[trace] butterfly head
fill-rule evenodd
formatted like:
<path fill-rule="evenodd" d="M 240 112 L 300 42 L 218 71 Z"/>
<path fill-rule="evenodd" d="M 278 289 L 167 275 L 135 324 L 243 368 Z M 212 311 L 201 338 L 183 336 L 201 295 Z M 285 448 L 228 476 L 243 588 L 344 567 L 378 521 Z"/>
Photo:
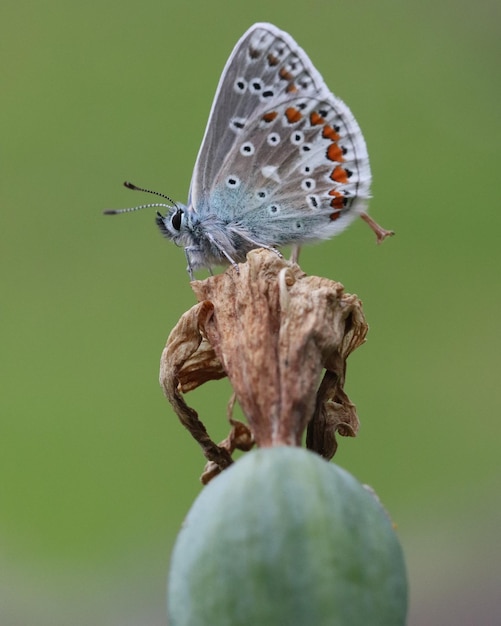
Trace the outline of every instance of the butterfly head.
<path fill-rule="evenodd" d="M 187 220 L 186 207 L 177 204 L 174 206 L 169 208 L 169 209 L 165 215 L 157 211 L 156 223 L 162 233 L 165 237 L 174 241 L 174 243 L 181 244 L 184 240 L 188 231 Z"/>

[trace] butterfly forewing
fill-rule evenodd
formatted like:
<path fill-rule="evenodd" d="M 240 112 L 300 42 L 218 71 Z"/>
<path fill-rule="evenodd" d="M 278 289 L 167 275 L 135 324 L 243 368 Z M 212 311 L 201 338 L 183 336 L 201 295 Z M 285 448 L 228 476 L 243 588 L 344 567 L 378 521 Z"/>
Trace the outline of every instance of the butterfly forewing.
<path fill-rule="evenodd" d="M 286 231 L 295 232 L 294 218 L 308 215 L 310 236 L 303 232 L 302 237 L 316 239 L 328 237 L 340 230 L 365 208 L 370 186 L 370 171 L 366 147 L 360 130 L 348 107 L 331 93 L 305 53 L 289 35 L 269 24 L 255 24 L 238 42 L 226 66 L 220 81 L 193 176 L 191 201 L 196 212 L 216 212 L 227 220 L 244 218 L 249 225 L 269 222 L 269 216 L 278 221 L 274 229 L 282 235 L 275 243 L 280 244 L 291 238 Z M 325 222 L 311 219 L 314 215 L 322 216 Z"/>

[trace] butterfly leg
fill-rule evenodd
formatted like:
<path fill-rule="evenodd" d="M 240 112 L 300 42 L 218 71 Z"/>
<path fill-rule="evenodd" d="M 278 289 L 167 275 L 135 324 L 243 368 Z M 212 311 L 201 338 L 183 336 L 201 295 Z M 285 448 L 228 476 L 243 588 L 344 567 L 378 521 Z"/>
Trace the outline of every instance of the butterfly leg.
<path fill-rule="evenodd" d="M 238 265 L 234 260 L 216 240 L 213 236 L 208 233 L 206 235 L 209 240 L 220 253 L 225 257 L 239 274 L 239 270 Z"/>
<path fill-rule="evenodd" d="M 299 255 L 301 248 L 301 246 L 297 244 L 292 244 L 291 249 L 290 261 L 297 264 L 298 263 Z"/>
<path fill-rule="evenodd" d="M 385 229 L 378 224 L 366 213 L 363 213 L 359 216 L 366 222 L 376 235 L 377 241 L 378 244 L 382 243 L 386 237 L 395 235 L 394 231 L 388 230 Z"/>
<path fill-rule="evenodd" d="M 190 281 L 193 281 L 194 277 L 193 268 L 191 260 L 190 253 L 191 251 L 196 250 L 192 247 L 185 247 L 184 249 L 186 260 L 187 258 L 187 269 L 190 279 Z"/>

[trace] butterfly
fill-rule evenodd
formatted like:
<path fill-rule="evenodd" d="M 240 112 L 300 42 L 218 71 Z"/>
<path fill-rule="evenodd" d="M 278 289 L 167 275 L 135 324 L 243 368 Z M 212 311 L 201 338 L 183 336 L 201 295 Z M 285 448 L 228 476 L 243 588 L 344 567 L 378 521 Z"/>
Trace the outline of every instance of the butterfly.
<path fill-rule="evenodd" d="M 172 204 L 158 203 L 125 209 L 104 211 L 113 214 L 149 207 L 164 207 L 167 213 L 157 212 L 156 222 L 165 237 L 184 248 L 191 279 L 196 269 L 243 262 L 251 248 L 275 249 L 291 244 L 296 251 L 303 244 L 327 239 L 341 232 L 358 216 L 362 217 L 374 231 L 379 242 L 392 233 L 380 226 L 366 214 L 370 195 L 371 173 L 366 145 L 360 128 L 348 107 L 329 90 L 307 55 L 289 34 L 268 23 L 256 23 L 240 38 L 227 62 L 220 79 L 194 169 L 187 204 L 176 203 L 165 195 L 125 183 L 131 189 L 153 193 L 167 199 Z"/>

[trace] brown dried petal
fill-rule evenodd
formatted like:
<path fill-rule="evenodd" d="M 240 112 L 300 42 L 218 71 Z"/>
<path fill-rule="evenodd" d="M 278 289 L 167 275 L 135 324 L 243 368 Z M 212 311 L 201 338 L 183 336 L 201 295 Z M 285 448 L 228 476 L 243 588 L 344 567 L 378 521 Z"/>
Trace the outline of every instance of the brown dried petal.
<path fill-rule="evenodd" d="M 236 450 L 249 451 L 253 446 L 255 442 L 251 431 L 248 426 L 240 421 L 230 418 L 231 428 L 230 432 L 227 438 L 218 445 L 228 451 L 230 455 Z M 216 475 L 221 472 L 222 468 L 214 461 L 208 461 L 201 476 L 201 483 L 206 484 Z"/>
<path fill-rule="evenodd" d="M 342 387 L 344 380 L 344 372 L 341 376 L 332 371 L 327 371 L 318 391 L 315 412 L 307 428 L 306 446 L 327 459 L 331 459 L 337 450 L 336 432 L 343 436 L 356 436 L 359 426 L 359 422 L 355 407 L 350 401 Z"/>
<path fill-rule="evenodd" d="M 166 396 L 172 405 L 180 420 L 200 445 L 206 458 L 215 462 L 221 469 L 232 463 L 231 455 L 226 449 L 218 446 L 211 440 L 203 424 L 198 418 L 197 412 L 186 404 L 180 393 L 181 388 L 180 379 L 184 378 L 194 389 L 201 378 L 208 380 L 208 370 L 203 369 L 194 372 L 192 365 L 196 360 L 194 356 L 202 343 L 203 337 L 200 331 L 200 325 L 213 314 L 213 305 L 209 302 L 202 302 L 192 308 L 182 316 L 178 323 L 169 336 L 168 340 L 161 357 L 160 368 L 160 383 Z M 182 370 L 187 364 L 187 371 Z M 213 363 L 212 357 L 208 362 Z M 209 371 L 214 372 L 213 367 Z"/>

